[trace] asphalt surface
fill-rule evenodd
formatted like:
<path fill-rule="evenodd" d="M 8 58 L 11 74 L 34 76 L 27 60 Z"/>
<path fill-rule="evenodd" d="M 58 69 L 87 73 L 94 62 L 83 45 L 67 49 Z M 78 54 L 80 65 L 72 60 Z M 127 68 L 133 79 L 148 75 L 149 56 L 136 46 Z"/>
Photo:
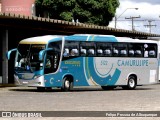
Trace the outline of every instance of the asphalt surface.
<path fill-rule="evenodd" d="M 70 92 L 63 92 L 59 89 L 55 88 L 52 88 L 52 90 L 47 90 L 44 92 L 39 92 L 33 87 L 0 87 L 0 111 L 54 111 L 121 111 L 126 111 L 126 113 L 132 111 L 160 111 L 160 84 L 154 84 L 156 85 L 139 86 L 134 90 L 123 90 L 123 89 L 119 87 L 113 90 L 103 90 L 99 87 L 84 87 L 74 88 L 74 90 Z M 54 118 L 55 120 L 62 119 L 70 119 L 68 120 L 77 119 L 96 119 L 94 120 L 105 119 L 120 120 L 124 119 L 124 117 L 105 117 L 107 116 L 102 117 L 64 117 L 62 114 L 62 117 L 56 117 Z M 153 120 L 151 119 L 159 120 L 160 118 L 158 117 L 136 117 L 137 120 L 141 119 L 144 120 Z M 18 117 L 19 118 L 0 118 L 1 119 L 23 119 Z M 127 120 L 127 119 L 131 120 L 136 118 L 130 117 L 125 118 Z M 52 120 L 53 118 L 47 117 L 46 118 L 42 118 L 40 119 L 50 119 Z M 39 120 L 40 118 L 35 118 L 33 119 L 35 120 Z M 27 118 L 22 118 L 25 119 L 29 119 Z M 92 116 L 92 112 L 91 112 L 91 116 Z"/>

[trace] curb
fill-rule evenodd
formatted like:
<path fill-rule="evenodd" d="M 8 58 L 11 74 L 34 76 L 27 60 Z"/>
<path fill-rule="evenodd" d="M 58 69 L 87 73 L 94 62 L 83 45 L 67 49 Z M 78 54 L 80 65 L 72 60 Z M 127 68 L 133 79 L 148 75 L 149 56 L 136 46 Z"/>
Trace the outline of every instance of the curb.
<path fill-rule="evenodd" d="M 16 87 L 16 85 L 14 84 L 0 84 L 0 88 L 7 87 Z"/>

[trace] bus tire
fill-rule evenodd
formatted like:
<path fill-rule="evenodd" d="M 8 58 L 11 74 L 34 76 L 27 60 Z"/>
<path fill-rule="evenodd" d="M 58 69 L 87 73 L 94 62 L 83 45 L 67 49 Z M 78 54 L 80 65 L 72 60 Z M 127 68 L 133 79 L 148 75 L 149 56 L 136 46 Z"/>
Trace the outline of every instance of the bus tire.
<path fill-rule="evenodd" d="M 72 90 L 73 86 L 73 82 L 71 81 L 69 77 L 66 77 L 62 80 L 64 81 L 63 84 L 62 89 L 61 87 L 62 91 L 68 91 Z"/>
<path fill-rule="evenodd" d="M 128 80 L 128 89 L 132 90 L 136 88 L 137 82 L 135 77 L 134 76 L 130 76 Z"/>

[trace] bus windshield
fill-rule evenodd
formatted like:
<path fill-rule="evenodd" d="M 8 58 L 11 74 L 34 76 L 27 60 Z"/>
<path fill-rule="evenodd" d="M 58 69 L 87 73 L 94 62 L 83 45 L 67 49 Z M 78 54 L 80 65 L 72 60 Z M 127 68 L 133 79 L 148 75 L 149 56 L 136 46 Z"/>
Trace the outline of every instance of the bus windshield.
<path fill-rule="evenodd" d="M 15 70 L 18 72 L 19 71 L 23 72 L 22 71 L 34 72 L 35 71 L 41 70 L 43 66 L 43 62 L 42 64 L 40 60 L 39 62 L 39 52 L 44 49 L 45 49 L 45 44 L 19 44 L 17 51 L 15 62 Z"/>

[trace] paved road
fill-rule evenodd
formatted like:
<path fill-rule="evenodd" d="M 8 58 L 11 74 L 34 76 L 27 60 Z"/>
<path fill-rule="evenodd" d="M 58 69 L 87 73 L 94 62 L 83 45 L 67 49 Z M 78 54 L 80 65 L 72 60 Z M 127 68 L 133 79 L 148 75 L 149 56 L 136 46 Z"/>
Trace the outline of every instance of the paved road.
<path fill-rule="evenodd" d="M 6 88 L 1 87 L 0 90 L 0 111 L 160 111 L 160 84 L 155 84 L 157 85 L 140 86 L 135 89 L 137 90 L 122 90 L 121 88 L 117 88 L 114 90 L 109 90 L 105 91 L 98 87 L 82 88 L 76 88 L 71 92 L 63 92 L 59 90 L 61 89 L 56 89 L 48 90 L 44 92 L 37 92 L 36 88 L 32 87 L 4 87 Z M 146 120 L 150 120 L 149 118 L 145 118 Z M 76 119 L 74 118 L 66 118 L 69 119 Z M 100 118 L 92 118 L 95 119 L 102 119 Z M 112 118 L 116 120 L 118 118 Z M 157 120 L 159 119 L 157 118 L 153 118 Z M 86 119 L 88 118 L 84 118 L 82 119 Z M 118 119 L 122 119 L 124 118 L 120 118 Z M 136 118 L 139 119 L 141 118 Z"/>

